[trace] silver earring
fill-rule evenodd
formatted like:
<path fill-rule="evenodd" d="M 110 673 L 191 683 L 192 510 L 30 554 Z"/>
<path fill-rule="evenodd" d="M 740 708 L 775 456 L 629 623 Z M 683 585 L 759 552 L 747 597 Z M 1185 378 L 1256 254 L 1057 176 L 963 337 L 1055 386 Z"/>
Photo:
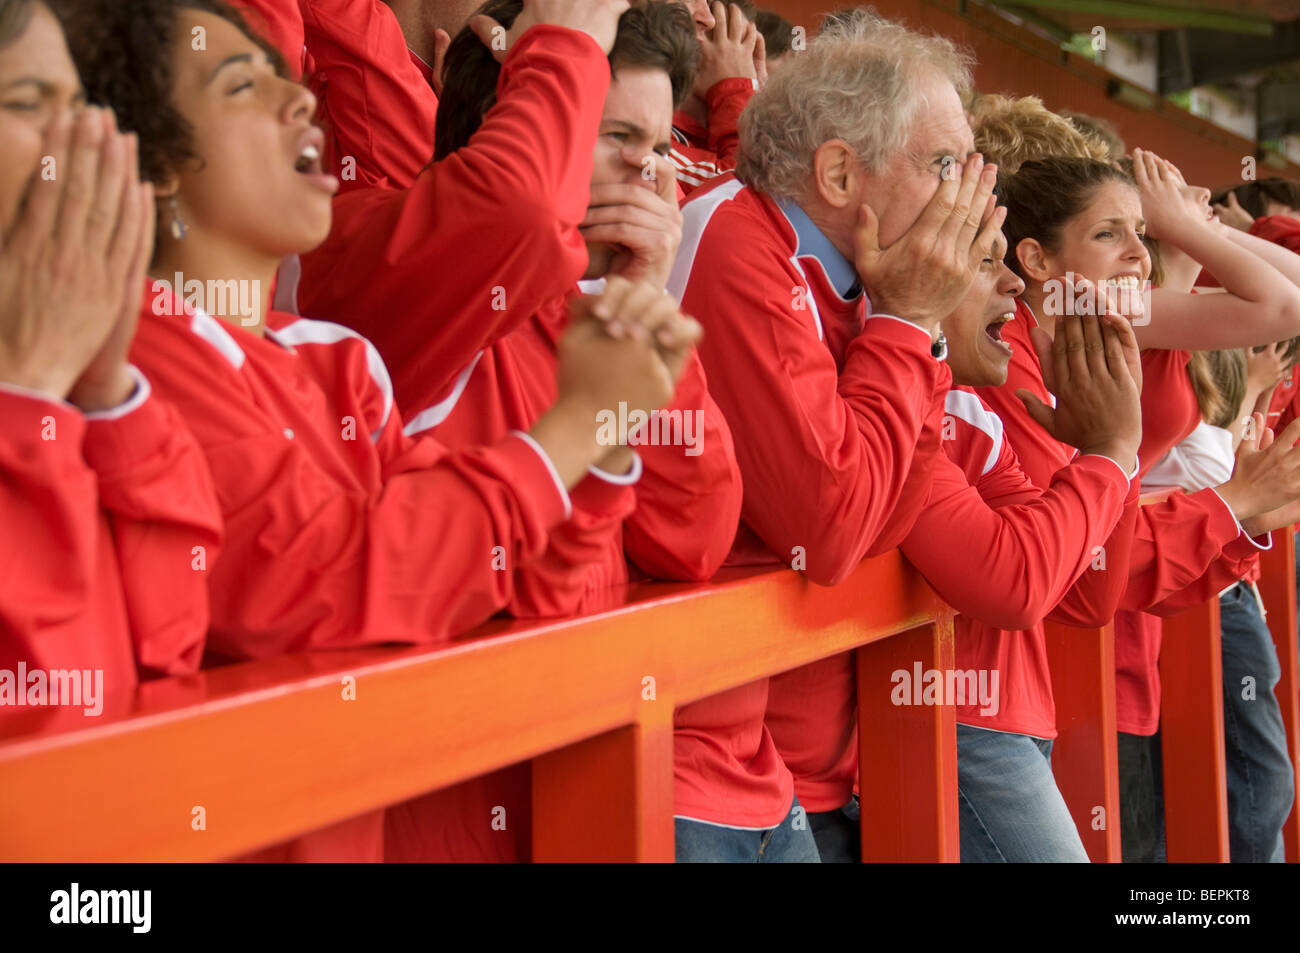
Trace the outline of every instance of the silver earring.
<path fill-rule="evenodd" d="M 173 238 L 178 241 L 183 240 L 187 234 L 188 228 L 179 215 L 177 200 L 175 196 L 171 196 L 169 203 L 171 218 L 170 231 Z"/>

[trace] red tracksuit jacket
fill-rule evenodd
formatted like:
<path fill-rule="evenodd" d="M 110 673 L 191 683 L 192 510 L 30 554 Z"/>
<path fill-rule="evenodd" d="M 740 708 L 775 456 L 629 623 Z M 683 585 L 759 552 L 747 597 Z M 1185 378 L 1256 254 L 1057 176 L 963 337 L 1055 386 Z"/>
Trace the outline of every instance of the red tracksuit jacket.
<path fill-rule="evenodd" d="M 178 413 L 153 392 L 149 381 L 137 372 L 137 389 L 126 405 L 90 415 L 48 395 L 0 384 L 0 517 L 7 539 L 0 551 L 0 668 L 14 673 L 20 661 L 29 669 L 102 669 L 104 693 L 128 703 L 138 676 L 188 674 L 198 670 L 208 623 L 206 573 L 218 558 L 222 521 L 206 461 Z"/>
<path fill-rule="evenodd" d="M 299 298 L 302 313 L 347 324 L 369 337 L 392 366 L 396 394 L 417 403 L 429 394 L 445 395 L 480 350 L 568 291 L 587 268 L 587 251 L 577 227 L 586 214 L 593 163 L 592 149 L 609 82 L 608 59 L 592 39 L 579 31 L 539 25 L 520 38 L 502 68 L 496 103 L 468 145 L 424 170 L 410 189 L 361 188 L 335 199 L 333 228 L 327 242 L 303 258 Z"/>
<path fill-rule="evenodd" d="M 1240 571 L 1240 561 L 1259 551 L 1213 488 L 1190 494 L 1179 494 L 1163 503 L 1137 508 L 1134 523 L 1121 522 L 1105 547 L 1113 581 L 1122 585 L 1109 602 L 1098 602 L 1093 619 L 1077 623 L 1101 625 L 1113 615 L 1161 607 L 1175 612 L 1179 599 L 1214 593 L 1230 583 L 1217 581 Z M 1031 310 L 1019 301 L 1015 320 L 1004 328 L 1003 337 L 1014 350 L 1006 385 L 976 390 L 1004 422 L 1006 435 L 1030 478 L 1041 486 L 1071 449 L 1053 439 L 1032 420 L 1014 392 L 1021 387 L 1050 402 L 1028 331 L 1037 323 Z M 1199 412 L 1186 373 L 1186 351 L 1143 351 L 1143 441 L 1138 453 L 1141 473 L 1190 432 L 1199 420 Z M 1152 659 L 1158 655 L 1158 637 L 1125 621 L 1116 624 L 1117 705 L 1121 731 L 1134 727 L 1134 712 L 1151 709 L 1150 685 L 1155 677 Z M 1117 575 L 1115 555 L 1123 550 L 1127 575 Z"/>
<path fill-rule="evenodd" d="M 451 452 L 431 437 L 406 437 L 383 363 L 371 344 L 344 327 L 272 313 L 265 338 L 201 314 L 158 317 L 147 306 L 133 350 L 136 361 L 185 417 L 207 457 L 228 533 L 224 556 L 210 574 L 211 649 L 230 658 L 256 658 L 298 650 L 399 642 L 439 644 L 485 620 L 513 598 L 513 575 L 493 568 L 493 549 L 502 546 L 511 565 L 521 565 L 545 551 L 550 531 L 570 514 L 570 500 L 540 448 L 524 434 L 506 435 L 492 446 Z M 381 854 L 382 811 L 258 855 L 265 859 L 378 859 Z"/>
<path fill-rule="evenodd" d="M 239 0 L 250 11 L 249 22 L 279 48 L 292 70 L 300 74 L 318 100 L 317 121 L 326 129 L 325 169 L 340 177 L 340 194 L 361 187 L 408 188 L 433 156 L 437 97 L 430 84 L 428 66 L 407 49 L 403 32 L 392 10 L 380 0 Z"/>
<path fill-rule="evenodd" d="M 573 517 L 553 531 L 544 556 L 515 572 L 515 595 L 506 610 L 519 617 L 563 616 L 606 608 L 629 577 L 627 559 L 645 576 L 704 581 L 722 564 L 734 536 L 741 503 L 741 488 L 730 432 L 710 396 L 698 357 L 692 356 L 667 413 L 695 423 L 697 446 L 641 445 L 635 470 L 625 478 L 594 472 L 573 491 Z M 565 301 L 560 298 L 482 351 L 459 378 L 449 394 L 410 415 L 407 432 L 429 432 L 452 447 L 488 442 L 513 429 L 529 428 L 556 399 L 556 345 L 568 323 Z M 475 779 L 392 808 L 387 817 L 386 856 L 391 860 L 512 860 L 528 857 L 528 845 L 515 819 L 528 816 L 529 771 L 526 765 Z M 675 715 L 679 738 L 709 737 L 709 725 L 694 718 L 694 705 L 682 706 Z M 506 832 L 493 828 L 493 806 L 505 807 Z M 595 293 L 601 283 L 593 281 L 586 290 Z"/>
<path fill-rule="evenodd" d="M 709 116 L 707 127 L 700 125 L 692 116 L 681 110 L 674 113 L 672 133 L 673 145 L 669 158 L 676 170 L 678 183 L 687 197 L 714 178 L 736 167 L 739 148 L 738 122 L 741 113 L 756 91 L 753 82 L 745 78 L 728 78 L 715 83 L 705 95 Z"/>
<path fill-rule="evenodd" d="M 952 380 L 946 366 L 931 356 L 929 335 L 899 317 L 868 315 L 854 269 L 795 204 L 780 206 L 728 174 L 703 189 L 684 207 L 684 240 L 668 287 L 706 327 L 700 351 L 712 392 L 731 427 L 745 490 L 741 526 L 731 558 L 734 563 L 781 562 L 803 567 L 807 577 L 822 585 L 836 584 L 867 555 L 893 548 L 907 534 L 928 493 L 931 469 L 938 454 L 943 398 Z M 798 719 L 812 727 L 825 718 L 848 727 L 853 698 L 832 690 L 804 700 L 805 683 L 834 686 L 841 668 L 852 663 L 844 656 L 699 702 L 725 745 L 678 746 L 677 815 L 738 827 L 765 828 L 779 823 L 791 807 L 793 781 L 764 720 Z M 820 733 L 810 728 L 809 746 L 820 745 Z"/>
<path fill-rule="evenodd" d="M 943 455 L 935 462 L 929 497 L 900 549 L 946 601 L 956 608 L 956 669 L 998 674 L 991 706 L 969 699 L 958 705 L 958 721 L 978 727 L 1051 738 L 1057 734 L 1043 623 L 1046 617 L 1075 621 L 1108 585 L 1106 569 L 1094 568 L 1095 551 L 1137 504 L 1137 488 L 1114 462 L 1098 456 L 1081 456 L 1055 474 L 1047 491 L 1041 490 L 1026 477 L 1003 435 L 1001 421 L 966 387 L 947 393 L 942 430 Z M 792 706 L 769 706 L 768 727 L 793 774 L 796 794 L 808 811 L 831 811 L 848 803 L 857 780 L 856 677 L 852 664 L 822 665 L 821 670 L 835 679 L 798 677 L 806 706 L 817 696 L 839 699 L 835 717 L 814 721 Z M 963 540 L 959 556 L 954 549 L 953 538 Z M 881 684 L 878 691 L 892 692 L 892 684 Z"/>

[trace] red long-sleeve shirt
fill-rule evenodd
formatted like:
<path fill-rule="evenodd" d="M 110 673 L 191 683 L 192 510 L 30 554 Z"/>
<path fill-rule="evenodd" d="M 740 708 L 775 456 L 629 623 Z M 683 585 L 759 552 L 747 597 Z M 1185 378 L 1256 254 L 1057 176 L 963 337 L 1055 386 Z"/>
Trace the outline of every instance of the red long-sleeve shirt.
<path fill-rule="evenodd" d="M 680 444 L 654 442 L 637 446 L 638 459 L 632 473 L 621 478 L 594 471 L 573 491 L 573 517 L 552 531 L 545 555 L 515 572 L 515 594 L 507 610 L 518 617 L 561 616 L 603 608 L 612 586 L 628 581 L 628 559 L 647 576 L 700 581 L 714 574 L 728 552 L 739 516 L 742 492 L 729 429 L 709 395 L 699 358 L 691 355 L 672 402 L 660 418 L 675 422 L 667 430 L 654 425 L 655 439 L 683 438 Z M 407 432 L 429 432 L 452 447 L 493 441 L 511 430 L 529 428 L 556 399 L 557 344 L 569 321 L 565 299 L 558 299 L 478 354 L 447 395 L 410 414 Z M 398 805 L 388 811 L 386 855 L 393 860 L 517 859 L 520 841 L 492 826 L 492 807 L 500 805 L 509 819 L 527 815 L 528 772 L 509 769 Z M 675 723 L 684 736 L 708 736 L 708 726 L 696 722 L 689 704 L 678 711 Z M 596 294 L 603 283 L 595 282 L 583 289 Z"/>
<path fill-rule="evenodd" d="M 552 533 L 551 551 L 568 570 L 548 573 L 548 585 L 529 590 L 529 603 L 512 607 L 512 613 L 525 617 L 572 614 L 583 610 L 584 599 L 599 590 L 628 580 L 624 554 L 649 578 L 703 581 L 714 573 L 728 553 L 739 514 L 741 493 L 730 430 L 711 397 L 698 356 L 691 354 L 671 404 L 657 415 L 654 433 L 678 444 L 653 442 L 636 446 L 640 461 L 632 478 L 612 478 L 597 471 L 573 491 L 575 517 Z M 430 431 L 450 447 L 481 443 L 514 429 L 528 429 L 556 399 L 557 343 L 568 324 L 567 297 L 550 302 L 522 325 L 480 352 L 446 394 L 424 393 L 421 403 L 409 404 L 407 433 Z M 598 543 L 576 517 L 583 512 L 589 519 L 604 517 L 610 529 Z M 526 572 L 547 571 L 548 560 L 537 560 Z M 592 281 L 584 289 L 595 294 L 604 284 Z"/>
<path fill-rule="evenodd" d="M 673 143 L 669 158 L 676 170 L 678 182 L 686 197 L 713 179 L 735 168 L 739 151 L 738 121 L 741 113 L 756 91 L 753 81 L 742 77 L 733 77 L 716 82 L 705 95 L 708 112 L 708 126 L 701 125 L 689 114 L 682 110 L 674 112 L 672 133 Z"/>
<path fill-rule="evenodd" d="M 304 28 L 298 0 L 233 0 L 233 5 L 240 10 L 251 29 L 272 44 L 280 53 L 293 76 L 298 77 L 303 76 L 304 58 Z"/>
<path fill-rule="evenodd" d="M 409 189 L 362 188 L 335 198 L 332 234 L 320 248 L 303 257 L 299 299 L 302 313 L 355 327 L 373 341 L 390 364 L 397 396 L 404 406 L 419 404 L 427 394 L 445 394 L 480 350 L 568 291 L 587 267 L 587 250 L 577 227 L 586 214 L 593 163 L 592 149 L 609 82 L 609 62 L 598 45 L 583 32 L 537 25 L 520 38 L 504 63 L 498 85 L 498 100 L 467 145 L 424 170 Z"/>
<path fill-rule="evenodd" d="M 437 96 L 430 84 L 429 68 L 408 47 L 396 16 L 382 0 L 238 0 L 251 26 L 280 50 L 294 74 L 301 76 L 318 100 L 317 121 L 326 131 L 325 169 L 340 177 L 340 194 L 361 187 L 407 188 L 433 157 Z"/>
<path fill-rule="evenodd" d="M 1158 710 L 1158 630 L 1122 619 L 1125 613 L 1161 607 L 1171 611 L 1181 598 L 1195 598 L 1238 568 L 1259 547 L 1245 535 L 1224 501 L 1211 489 L 1136 508 L 1135 523 L 1121 524 L 1104 547 L 1108 561 L 1115 567 L 1115 554 L 1123 550 L 1124 575 L 1111 575 L 1109 581 L 1123 583 L 1110 600 L 1097 600 L 1092 620 L 1053 617 L 1072 624 L 1103 624 L 1113 614 L 1116 618 L 1117 710 L 1122 713 L 1120 729 L 1126 731 L 1150 719 L 1128 717 L 1130 712 Z M 1014 348 L 1007 381 L 1001 388 L 977 388 L 977 393 L 997 412 L 1026 472 L 1035 483 L 1050 479 L 1051 466 L 1072 451 L 1052 438 L 1030 418 L 1014 392 L 1023 387 L 1050 403 L 1028 330 L 1037 324 L 1031 310 L 1019 301 L 1015 320 L 1004 328 L 1003 337 Z M 1138 458 L 1143 473 L 1196 426 L 1200 414 L 1186 372 L 1186 351 L 1143 351 L 1143 438 Z"/>
<path fill-rule="evenodd" d="M 684 206 L 684 238 L 668 287 L 706 327 L 700 350 L 712 393 L 733 431 L 744 486 L 743 525 L 730 558 L 736 563 L 781 562 L 801 568 L 810 579 L 826 586 L 840 581 L 864 556 L 897 546 L 924 504 L 939 443 L 942 398 L 952 380 L 947 367 L 932 357 L 928 334 L 896 316 L 869 317 L 853 267 L 796 205 L 776 203 L 725 175 Z M 678 744 L 677 815 L 736 827 L 771 827 L 789 810 L 794 784 L 769 731 L 770 720 L 799 721 L 792 744 L 821 745 L 817 721 L 828 718 L 850 731 L 852 694 L 802 690 L 805 684 L 833 686 L 838 667 L 818 664 L 698 703 L 723 746 L 697 747 L 693 757 L 715 766 L 707 775 L 694 770 L 691 746 Z"/>
<path fill-rule="evenodd" d="M 89 414 L 45 395 L 0 385 L 0 517 L 8 543 L 0 549 L 0 669 L 14 670 L 20 660 L 30 669 L 101 669 L 106 693 L 121 694 L 137 684 L 137 670 L 144 675 L 188 674 L 198 669 L 208 624 L 206 574 L 220 551 L 221 519 L 207 465 L 193 437 L 173 409 L 153 393 L 149 381 L 138 373 L 135 395 L 118 409 Z"/>
<path fill-rule="evenodd" d="M 391 9 L 379 0 L 301 0 L 302 20 L 311 66 L 308 80 L 320 103 L 319 118 L 328 131 L 326 169 L 340 176 L 340 194 L 359 188 L 370 187 L 408 189 L 432 159 L 438 98 L 408 48 L 400 26 Z"/>
<path fill-rule="evenodd" d="M 570 500 L 545 454 L 525 434 L 509 435 L 491 446 L 450 452 L 434 438 L 405 436 L 383 363 L 371 344 L 344 327 L 272 313 L 265 338 L 201 314 L 157 317 L 147 305 L 132 352 L 158 388 L 182 413 L 206 455 L 228 531 L 224 557 L 210 574 L 211 649 L 230 658 L 256 658 L 288 651 L 392 642 L 439 644 L 485 620 L 513 598 L 513 575 L 494 566 L 500 546 L 509 565 L 521 565 L 543 553 L 551 530 L 570 513 Z M 377 811 L 256 856 L 260 859 L 380 859 L 382 818 Z"/>
<path fill-rule="evenodd" d="M 948 392 L 942 429 L 944 455 L 935 463 L 929 497 L 900 548 L 943 598 L 957 609 L 955 669 L 981 674 L 992 697 L 962 696 L 957 720 L 977 727 L 1055 738 L 1055 716 L 1043 621 L 1071 590 L 1095 588 L 1097 578 L 1110 569 L 1096 563 L 1096 550 L 1137 502 L 1136 488 L 1113 460 L 1084 455 L 1056 473 L 1047 491 L 1041 490 L 1024 474 L 1003 435 L 1001 421 L 966 387 Z M 841 656 L 791 674 L 806 708 L 820 696 L 836 698 L 835 716 L 807 726 L 791 707 L 769 708 L 768 726 L 792 774 L 799 802 L 810 811 L 830 811 L 848 802 L 857 778 L 857 746 L 854 715 L 856 684 L 851 656 Z M 892 693 L 894 684 L 881 684 L 874 689 Z"/>

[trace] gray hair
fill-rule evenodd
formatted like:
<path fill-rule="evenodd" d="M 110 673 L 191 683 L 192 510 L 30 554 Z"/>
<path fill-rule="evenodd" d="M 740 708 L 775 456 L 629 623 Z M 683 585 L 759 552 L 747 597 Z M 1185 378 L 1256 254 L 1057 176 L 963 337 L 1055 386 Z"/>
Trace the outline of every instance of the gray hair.
<path fill-rule="evenodd" d="M 930 72 L 949 79 L 960 95 L 971 87 L 972 58 L 945 38 L 918 33 L 867 10 L 859 9 L 827 25 L 803 53 L 797 53 L 752 99 L 740 118 L 740 151 L 737 173 L 747 184 L 776 198 L 800 198 L 812 173 L 815 150 L 834 137 L 846 141 L 869 171 L 880 174 L 908 141 L 915 122 L 928 105 L 916 82 Z"/>

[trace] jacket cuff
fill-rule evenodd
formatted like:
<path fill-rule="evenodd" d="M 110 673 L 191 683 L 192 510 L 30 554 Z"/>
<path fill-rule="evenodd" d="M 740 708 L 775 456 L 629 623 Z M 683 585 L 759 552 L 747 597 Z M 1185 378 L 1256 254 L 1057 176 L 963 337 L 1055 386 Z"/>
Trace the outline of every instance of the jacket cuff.
<path fill-rule="evenodd" d="M 135 366 L 128 368 L 137 385 L 130 398 L 118 407 L 85 414 L 87 422 L 84 452 L 88 464 L 102 475 L 122 468 L 120 461 L 147 457 L 158 451 L 170 438 L 177 421 L 171 418 L 163 401 L 151 399 L 152 391 L 149 381 Z"/>
<path fill-rule="evenodd" d="M 621 511 L 623 502 L 643 475 L 643 465 L 641 457 L 634 452 L 634 461 L 630 472 L 622 475 L 612 474 L 595 467 L 589 467 L 588 474 L 573 490 L 571 496 L 573 507 L 593 515 L 610 515 Z"/>
<path fill-rule="evenodd" d="M 925 329 L 914 323 L 898 316 L 882 313 L 876 313 L 869 316 L 864 324 L 863 333 L 870 331 L 874 337 L 887 337 L 907 346 L 922 349 L 928 358 L 935 359 L 931 350 L 933 343 L 931 336 Z"/>
<path fill-rule="evenodd" d="M 1224 547 L 1224 552 L 1228 555 L 1236 554 L 1237 558 L 1257 552 L 1267 551 L 1272 548 L 1271 532 L 1260 538 L 1251 537 L 1245 530 L 1228 505 L 1214 488 L 1208 488 L 1201 493 L 1212 493 L 1221 505 L 1221 509 L 1232 522 L 1238 532 Z"/>
<path fill-rule="evenodd" d="M 24 466 L 42 457 L 55 460 L 62 458 L 83 467 L 82 448 L 86 424 L 83 414 L 78 408 L 52 395 L 0 382 L 0 417 L 4 422 L 4 434 L 0 442 L 0 463 L 12 455 L 18 465 Z"/>
<path fill-rule="evenodd" d="M 536 487 L 539 491 L 535 500 L 543 515 L 545 524 L 551 527 L 572 517 L 572 505 L 569 494 L 553 463 L 541 445 L 528 434 L 521 431 L 511 431 L 510 437 L 497 446 L 517 463 L 521 478 L 517 485 L 517 492 L 527 487 Z"/>
<path fill-rule="evenodd" d="M 705 101 L 711 114 L 718 109 L 725 100 L 734 97 L 740 97 L 740 104 L 742 108 L 757 90 L 757 81 L 751 78 L 743 77 L 728 77 L 717 82 L 708 89 L 705 95 Z M 742 110 L 736 109 L 737 114 Z"/>

